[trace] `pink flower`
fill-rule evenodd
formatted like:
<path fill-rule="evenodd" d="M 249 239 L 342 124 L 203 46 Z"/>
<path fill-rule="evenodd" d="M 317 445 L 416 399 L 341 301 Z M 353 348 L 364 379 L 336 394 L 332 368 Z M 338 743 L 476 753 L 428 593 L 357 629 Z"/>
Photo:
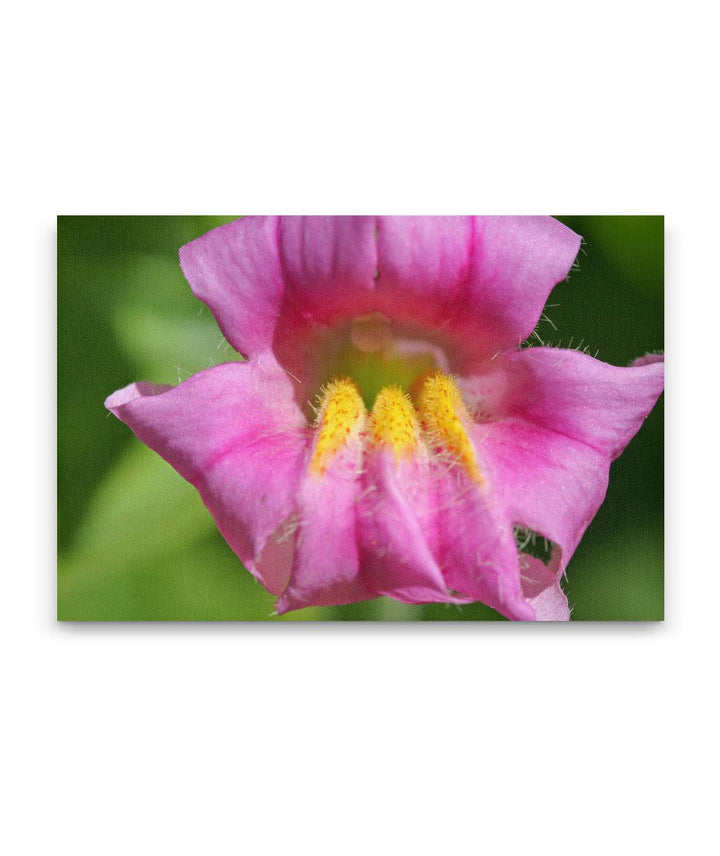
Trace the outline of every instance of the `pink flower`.
<path fill-rule="evenodd" d="M 568 620 L 570 611 L 559 581 L 584 532 L 605 497 L 610 463 L 635 435 L 663 388 L 662 357 L 645 357 L 627 369 L 611 366 L 572 350 L 518 347 L 533 331 L 551 288 L 568 275 L 581 239 L 557 220 L 541 217 L 258 217 L 240 220 L 206 234 L 180 250 L 181 265 L 195 295 L 210 307 L 228 341 L 249 359 L 204 370 L 175 387 L 135 383 L 109 396 L 105 405 L 197 489 L 226 540 L 252 574 L 278 598 L 278 612 L 314 605 L 344 604 L 384 595 L 407 603 L 483 601 L 512 620 Z M 548 562 L 517 550 L 515 534 L 519 527 L 538 533 L 553 544 Z"/>

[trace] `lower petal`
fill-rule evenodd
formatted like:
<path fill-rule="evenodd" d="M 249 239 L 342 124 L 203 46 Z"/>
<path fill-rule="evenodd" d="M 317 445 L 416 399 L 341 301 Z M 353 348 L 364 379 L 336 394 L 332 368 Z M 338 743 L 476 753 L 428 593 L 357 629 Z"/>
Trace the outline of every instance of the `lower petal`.
<path fill-rule="evenodd" d="M 366 586 L 360 576 L 359 552 L 355 518 L 360 460 L 357 450 L 347 450 L 340 453 L 323 476 L 306 475 L 298 496 L 294 559 L 288 585 L 277 602 L 276 609 L 279 614 L 292 610 L 310 606 L 325 606 L 347 604 L 369 599 L 375 596 Z"/>
<path fill-rule="evenodd" d="M 556 573 L 537 558 L 529 555 L 520 555 L 521 576 L 523 591 L 528 603 L 532 608 L 538 621 L 568 621 L 570 617 L 570 611 L 566 596 L 562 590 Z"/>
<path fill-rule="evenodd" d="M 453 602 L 467 602 L 468 598 L 457 597 L 451 593 L 434 554 L 437 550 L 439 534 L 429 459 L 422 452 L 398 461 L 389 448 L 371 450 L 366 461 L 364 477 L 365 489 L 359 504 L 358 522 L 362 551 L 363 574 L 370 588 L 378 593 L 406 603 Z"/>
<path fill-rule="evenodd" d="M 481 486 L 473 482 L 460 469 L 436 462 L 436 500 L 438 505 L 437 518 L 440 535 L 439 558 L 445 580 L 450 588 L 473 600 L 480 600 L 508 618 L 516 620 L 534 620 L 536 614 L 527 603 L 522 588 L 519 561 L 512 527 L 488 484 Z"/>
<path fill-rule="evenodd" d="M 297 518 L 293 564 L 289 582 L 277 604 L 278 613 L 313 605 L 347 604 L 374 597 L 361 580 L 356 520 L 356 509 L 362 458 L 362 432 L 365 422 L 365 409 L 358 391 L 350 381 L 342 380 L 328 384 L 322 403 L 311 456 L 307 462 L 298 494 L 296 510 Z"/>
<path fill-rule="evenodd" d="M 176 387 L 154 387 L 148 384 L 133 384 L 109 396 L 105 405 L 134 431 L 138 438 L 164 458 L 197 489 L 230 547 L 268 590 L 278 594 L 285 584 L 281 562 L 260 560 L 269 537 L 276 532 L 294 510 L 295 498 L 307 453 L 308 438 L 306 421 L 296 406 L 289 381 L 273 360 L 265 358 L 256 361 L 223 365 L 198 373 Z"/>
<path fill-rule="evenodd" d="M 564 571 L 583 534 L 602 503 L 607 489 L 610 462 L 606 456 L 581 442 L 520 420 L 507 420 L 500 422 L 475 426 L 473 438 L 491 471 L 496 492 L 512 523 L 536 531 L 560 547 L 558 573 Z"/>

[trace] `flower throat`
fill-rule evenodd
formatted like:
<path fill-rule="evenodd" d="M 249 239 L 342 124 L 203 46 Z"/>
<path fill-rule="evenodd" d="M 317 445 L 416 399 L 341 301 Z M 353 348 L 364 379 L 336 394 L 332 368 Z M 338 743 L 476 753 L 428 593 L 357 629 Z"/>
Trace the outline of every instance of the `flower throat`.
<path fill-rule="evenodd" d="M 372 409 L 381 391 L 389 387 L 397 387 L 415 396 L 423 379 L 438 370 L 449 373 L 449 365 L 441 346 L 424 339 L 419 331 L 405 329 L 395 324 L 383 313 L 375 312 L 358 317 L 340 326 L 324 344 L 325 355 L 320 376 L 325 386 L 339 378 L 352 378 L 368 412 Z"/>

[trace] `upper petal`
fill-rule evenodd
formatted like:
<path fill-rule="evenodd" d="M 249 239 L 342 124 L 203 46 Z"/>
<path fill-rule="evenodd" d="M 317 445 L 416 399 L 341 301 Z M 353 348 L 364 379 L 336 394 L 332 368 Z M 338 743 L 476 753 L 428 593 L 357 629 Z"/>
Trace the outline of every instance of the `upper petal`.
<path fill-rule="evenodd" d="M 280 218 L 278 236 L 279 250 L 291 308 L 302 316 L 324 324 L 366 311 L 373 288 L 377 263 L 377 253 L 374 235 L 375 218 L 359 216 L 285 216 Z"/>
<path fill-rule="evenodd" d="M 374 235 L 375 221 L 372 217 L 321 216 L 289 217 L 247 217 L 211 231 L 181 248 L 180 255 L 181 266 L 194 294 L 211 308 L 226 338 L 242 354 L 253 356 L 273 348 L 276 326 L 282 313 L 325 324 L 366 311 L 370 294 L 373 290 L 377 259 Z"/>
<path fill-rule="evenodd" d="M 226 338 L 235 349 L 246 356 L 254 356 L 270 349 L 284 294 L 284 288 L 278 248 L 278 217 L 248 217 L 217 228 L 182 247 L 180 251 L 181 268 L 195 295 L 209 306 Z"/>
<path fill-rule="evenodd" d="M 547 217 L 310 217 L 248 217 L 210 232 L 180 249 L 181 266 L 195 294 L 211 308 L 226 338 L 239 352 L 252 356 L 273 349 L 282 363 L 303 375 L 311 355 L 304 351 L 320 329 L 378 310 L 446 345 L 455 370 L 464 371 L 480 359 L 519 342 L 532 332 L 551 288 L 567 274 L 579 246 L 579 237 L 557 221 Z"/>
<path fill-rule="evenodd" d="M 459 370 L 498 351 L 518 344 L 532 333 L 551 289 L 568 274 L 580 246 L 580 237 L 552 217 L 517 217 L 378 217 L 378 298 L 397 316 L 431 325 L 456 341 Z"/>
<path fill-rule="evenodd" d="M 531 334 L 537 323 L 552 288 L 567 276 L 580 248 L 581 238 L 566 226 L 553 218 L 544 216 L 489 216 L 475 218 L 475 226 L 468 309 L 487 319 L 487 324 L 497 338 L 498 349 L 519 344 Z"/>
<path fill-rule="evenodd" d="M 269 590 L 279 594 L 286 582 L 281 562 L 267 562 L 258 567 L 258 563 L 269 536 L 281 526 L 293 511 L 308 447 L 307 424 L 294 401 L 291 385 L 273 359 L 267 358 L 252 362 L 221 365 L 198 373 L 176 387 L 153 387 L 148 384 L 134 384 L 109 396 L 105 405 L 145 443 L 164 458 L 197 489 L 231 548 Z"/>

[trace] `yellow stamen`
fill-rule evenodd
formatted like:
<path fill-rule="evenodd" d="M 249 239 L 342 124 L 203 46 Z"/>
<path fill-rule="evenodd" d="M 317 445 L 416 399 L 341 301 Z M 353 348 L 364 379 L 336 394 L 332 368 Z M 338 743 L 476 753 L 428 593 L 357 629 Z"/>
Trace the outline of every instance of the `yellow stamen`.
<path fill-rule="evenodd" d="M 358 435 L 364 426 L 366 414 L 366 409 L 356 385 L 349 379 L 332 380 L 322 392 L 316 425 L 320 429 L 310 464 L 310 472 L 317 475 L 323 475 L 329 462 L 348 440 Z"/>
<path fill-rule="evenodd" d="M 448 376 L 437 372 L 426 379 L 418 397 L 418 409 L 422 425 L 428 435 L 430 443 L 439 446 L 451 454 L 453 458 L 459 462 L 474 481 L 483 484 L 484 480 L 477 463 L 475 451 L 465 428 L 472 422 L 455 382 Z"/>
<path fill-rule="evenodd" d="M 419 425 L 413 405 L 409 397 L 398 386 L 390 386 L 382 389 L 377 396 L 372 410 L 369 428 L 370 441 L 377 446 L 386 446 L 392 448 L 398 461 L 402 458 L 410 455 L 417 449 L 419 440 Z"/>

